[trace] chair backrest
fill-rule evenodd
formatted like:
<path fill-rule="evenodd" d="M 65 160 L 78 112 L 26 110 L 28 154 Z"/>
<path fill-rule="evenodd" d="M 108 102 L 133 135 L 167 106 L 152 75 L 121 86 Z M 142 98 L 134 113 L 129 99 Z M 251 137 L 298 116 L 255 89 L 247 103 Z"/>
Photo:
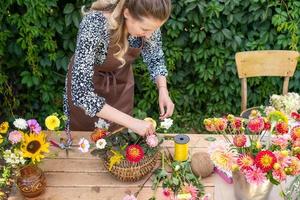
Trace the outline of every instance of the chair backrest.
<path fill-rule="evenodd" d="M 283 94 L 287 94 L 288 90 L 289 77 L 293 76 L 296 68 L 299 55 L 298 51 L 278 50 L 264 50 L 262 51 L 252 51 L 240 52 L 236 53 L 235 58 L 238 74 L 238 75 L 241 80 L 241 101 L 242 99 L 241 107 L 242 111 L 246 110 L 247 106 L 247 77 L 268 76 L 275 76 L 284 77 L 283 90 Z"/>

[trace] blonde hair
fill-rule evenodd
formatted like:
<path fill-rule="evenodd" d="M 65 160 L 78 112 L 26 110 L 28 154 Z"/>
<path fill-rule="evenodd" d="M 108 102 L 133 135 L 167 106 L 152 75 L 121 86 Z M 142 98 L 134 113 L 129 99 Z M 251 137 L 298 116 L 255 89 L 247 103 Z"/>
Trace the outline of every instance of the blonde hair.
<path fill-rule="evenodd" d="M 128 32 L 125 25 L 125 19 L 123 13 L 124 9 L 127 8 L 129 12 L 135 19 L 140 20 L 144 17 L 152 17 L 159 20 L 163 21 L 169 18 L 171 10 L 171 0 L 98 0 L 91 4 L 91 10 L 95 10 L 106 11 L 110 12 L 110 16 L 108 20 L 109 24 L 109 27 L 111 31 L 111 44 L 119 46 L 119 51 L 113 55 L 121 62 L 121 67 L 125 65 L 125 61 L 124 56 L 127 51 L 129 47 L 128 40 Z"/>

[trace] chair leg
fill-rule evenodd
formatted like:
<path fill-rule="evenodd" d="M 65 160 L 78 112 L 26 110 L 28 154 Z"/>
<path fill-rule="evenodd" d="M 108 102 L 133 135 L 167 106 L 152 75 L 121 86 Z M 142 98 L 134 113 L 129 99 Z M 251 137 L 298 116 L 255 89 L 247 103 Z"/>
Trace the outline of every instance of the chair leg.
<path fill-rule="evenodd" d="M 246 78 L 242 78 L 241 81 L 241 111 L 242 111 L 246 110 L 247 106 L 247 80 Z"/>

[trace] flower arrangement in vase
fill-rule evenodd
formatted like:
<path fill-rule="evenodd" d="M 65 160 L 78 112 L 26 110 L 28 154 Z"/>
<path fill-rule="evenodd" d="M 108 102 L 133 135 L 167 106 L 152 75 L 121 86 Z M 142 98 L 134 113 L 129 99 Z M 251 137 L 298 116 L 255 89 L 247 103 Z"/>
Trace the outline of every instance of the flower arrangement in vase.
<path fill-rule="evenodd" d="M 239 184 L 239 189 L 235 190 L 236 197 L 243 199 L 266 199 L 271 189 L 270 183 L 277 185 L 286 180 L 288 176 L 296 176 L 300 174 L 300 125 L 293 125 L 292 119 L 282 112 L 274 109 L 267 109 L 261 113 L 255 110 L 251 112 L 249 119 L 242 118 L 231 115 L 221 118 L 209 118 L 204 120 L 205 129 L 211 132 L 218 133 L 224 135 L 225 141 L 220 141 L 213 143 L 210 147 L 210 157 L 217 168 L 233 174 L 233 181 Z M 256 194 L 260 192 L 264 194 Z"/>
<path fill-rule="evenodd" d="M 0 181 L 1 186 L 6 184 L 13 172 L 15 172 L 16 180 L 19 189 L 24 196 L 29 197 L 36 197 L 44 191 L 46 184 L 46 180 L 43 172 L 37 165 L 45 156 L 49 151 L 49 144 L 47 141 L 47 134 L 42 129 L 42 128 L 36 119 L 32 119 L 26 120 L 22 118 L 16 118 L 11 125 L 6 121 L 0 123 L 0 146 L 1 156 L 0 158 L 4 164 L 2 170 L 3 172 Z M 53 125 L 49 127 L 57 128 L 60 126 L 53 122 L 55 121 L 48 119 L 55 119 L 56 122 L 61 122 L 57 116 L 48 116 L 45 121 L 46 125 Z"/>

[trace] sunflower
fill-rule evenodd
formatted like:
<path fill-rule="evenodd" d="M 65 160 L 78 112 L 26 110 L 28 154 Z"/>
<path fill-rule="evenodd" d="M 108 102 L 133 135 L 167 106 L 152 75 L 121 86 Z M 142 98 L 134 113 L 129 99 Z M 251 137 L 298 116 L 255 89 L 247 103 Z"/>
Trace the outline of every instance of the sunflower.
<path fill-rule="evenodd" d="M 46 142 L 45 134 L 42 132 L 39 133 L 41 134 L 35 134 L 31 133 L 27 135 L 28 134 L 24 134 L 24 138 L 21 145 L 21 151 L 23 152 L 23 156 L 31 159 L 33 163 L 38 162 L 43 158 L 46 157 L 42 154 L 48 152 L 49 152 L 49 143 Z"/>
<path fill-rule="evenodd" d="M 59 128 L 60 124 L 60 121 L 58 117 L 54 115 L 52 115 L 48 116 L 45 120 L 45 124 L 48 129 L 53 131 L 54 130 L 58 128 Z"/>

